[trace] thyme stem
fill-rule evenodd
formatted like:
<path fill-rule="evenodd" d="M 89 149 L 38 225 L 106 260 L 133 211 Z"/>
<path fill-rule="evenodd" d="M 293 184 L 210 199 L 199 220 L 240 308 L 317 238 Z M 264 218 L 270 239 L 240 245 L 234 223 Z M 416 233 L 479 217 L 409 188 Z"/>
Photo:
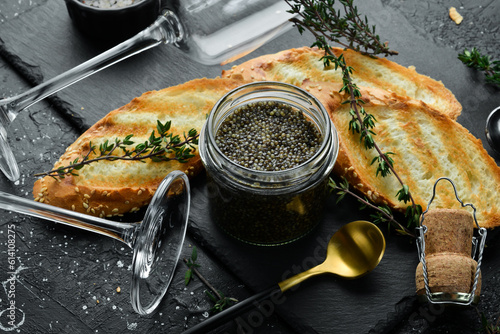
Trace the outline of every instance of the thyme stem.
<path fill-rule="evenodd" d="M 192 266 L 190 268 L 197 277 L 214 293 L 218 299 L 222 299 L 223 298 L 215 288 L 215 287 L 206 280 L 202 274 L 198 271 L 196 267 Z M 183 259 L 186 264 L 188 264 L 188 260 L 187 259 Z"/>
<path fill-rule="evenodd" d="M 209 288 L 212 292 L 205 290 L 205 293 L 210 299 L 214 304 L 210 311 L 216 313 L 221 311 L 225 308 L 238 301 L 237 299 L 231 297 L 227 297 L 223 295 L 223 293 L 215 289 L 201 274 L 197 269 L 200 265 L 196 263 L 197 257 L 197 248 L 193 247 L 192 253 L 190 259 L 184 259 L 184 261 L 189 268 L 185 275 L 185 284 L 187 285 L 190 281 L 192 277 L 193 273 Z"/>
<path fill-rule="evenodd" d="M 199 135 L 195 129 L 191 129 L 188 134 L 184 134 L 184 140 L 181 140 L 179 136 L 169 133 L 171 122 L 162 123 L 157 120 L 157 129 L 159 136 L 156 136 L 154 130 L 146 142 L 137 144 L 132 150 L 130 146 L 135 143 L 130 139 L 134 136 L 131 134 L 122 139 L 116 138 L 114 142 L 110 144 L 107 140 L 99 146 L 99 153 L 95 158 L 90 158 L 92 154 L 96 154 L 96 146 L 89 143 L 90 148 L 86 155 L 71 162 L 68 166 L 64 166 L 45 172 L 35 174 L 35 176 L 47 176 L 63 178 L 68 175 L 79 175 L 75 173 L 86 165 L 103 160 L 114 161 L 118 160 L 133 161 L 141 161 L 146 159 L 150 159 L 156 162 L 175 160 L 181 162 L 185 162 L 194 156 L 192 153 L 194 149 L 194 145 L 198 145 L 198 139 Z M 115 155 L 116 150 L 121 148 L 123 155 Z"/>
<path fill-rule="evenodd" d="M 393 160 L 388 156 L 395 153 L 390 152 L 384 153 L 372 137 L 376 134 L 372 130 L 375 126 L 375 117 L 367 113 L 362 106 L 363 101 L 359 89 L 352 79 L 353 68 L 347 65 L 343 54 L 336 56 L 327 42 L 329 40 L 338 43 L 347 48 L 360 51 L 361 46 L 366 51 L 362 53 L 375 55 L 381 53 L 387 55 L 398 53 L 388 49 L 388 44 L 380 42 L 379 36 L 375 34 L 375 26 L 370 29 L 366 16 L 363 21 L 359 15 L 357 9 L 353 4 L 353 0 L 339 0 L 344 9 L 345 16 L 341 17 L 340 12 L 334 9 L 335 0 L 326 0 L 322 1 L 312 0 L 284 0 L 293 8 L 289 11 L 301 17 L 292 20 L 296 25 L 301 33 L 308 29 L 315 37 L 317 41 L 313 44 L 326 52 L 322 58 L 325 67 L 333 63 L 336 69 L 340 68 L 343 75 L 342 79 L 343 85 L 339 93 L 346 92 L 350 98 L 344 103 L 349 103 L 352 118 L 348 128 L 354 133 L 358 133 L 366 149 L 375 149 L 378 156 L 372 160 L 372 164 L 378 161 L 376 175 L 380 174 L 384 177 L 392 173 L 401 185 L 401 189 L 396 194 L 399 201 L 410 202 L 405 214 L 408 220 L 408 226 L 417 225 L 419 216 L 422 210 L 420 205 L 416 205 L 413 196 L 398 174 L 393 166 Z M 340 41 L 341 38 L 347 38 L 347 43 Z"/>
<path fill-rule="evenodd" d="M 367 18 L 362 19 L 359 14 L 356 6 L 353 5 L 353 0 L 339 0 L 344 12 L 342 17 L 340 11 L 334 9 L 335 0 L 284 0 L 292 9 L 289 11 L 299 16 L 290 20 L 299 27 L 300 32 L 307 30 L 312 33 L 317 40 L 330 40 L 339 44 L 346 48 L 350 48 L 368 55 L 384 54 L 385 56 L 398 54 L 398 52 L 389 49 L 388 43 L 382 43 L 379 37 L 375 32 L 375 26 L 369 27 Z"/>
<path fill-rule="evenodd" d="M 379 167 L 377 171 L 381 170 L 382 177 L 392 173 L 396 178 L 403 188 L 398 193 L 404 195 L 399 198 L 405 202 L 410 201 L 412 209 L 411 215 L 418 215 L 421 210 L 416 204 L 412 195 L 393 166 L 393 161 L 388 156 L 389 153 L 384 153 L 373 138 L 373 131 L 368 128 L 366 124 L 370 124 L 371 129 L 375 126 L 374 123 L 365 123 L 361 114 L 360 109 L 364 110 L 360 103 L 362 103 L 361 95 L 357 86 L 353 81 L 351 75 L 352 70 L 347 65 L 344 58 L 335 56 L 328 45 L 322 45 L 325 52 L 327 61 L 333 61 L 335 65 L 341 68 L 343 75 L 344 87 L 342 87 L 341 91 L 346 91 L 350 96 L 349 100 L 350 108 L 354 114 L 353 116 L 357 124 L 353 129 L 354 132 L 359 132 L 361 137 L 365 142 L 365 147 L 369 149 L 374 148 L 377 152 L 378 158 L 384 160 L 383 164 L 379 163 Z M 414 217 L 406 217 L 410 219 L 409 225 L 415 225 Z M 367 115 L 365 111 L 362 112 Z"/>
<path fill-rule="evenodd" d="M 338 192 L 336 193 L 342 197 L 346 194 L 354 198 L 364 206 L 370 208 L 374 210 L 378 213 L 377 220 L 382 221 L 387 221 L 397 229 L 401 234 L 408 235 L 415 238 L 414 234 L 395 219 L 390 210 L 390 209 L 382 207 L 375 205 L 365 198 L 362 197 L 349 189 L 349 184 L 346 180 L 342 186 L 337 185 L 337 183 L 330 178 L 329 185 L 330 189 Z M 340 201 L 343 198 L 339 198 Z"/>

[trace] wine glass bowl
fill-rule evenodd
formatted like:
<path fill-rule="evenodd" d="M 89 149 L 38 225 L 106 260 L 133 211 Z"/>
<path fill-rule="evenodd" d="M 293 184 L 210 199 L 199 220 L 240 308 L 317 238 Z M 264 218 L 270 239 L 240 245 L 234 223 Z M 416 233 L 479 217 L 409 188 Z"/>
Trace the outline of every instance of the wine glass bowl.
<path fill-rule="evenodd" d="M 134 245 L 134 254 L 132 266 L 133 272 L 131 293 L 132 305 L 139 314 L 151 314 L 161 301 L 172 279 L 175 267 L 179 258 L 184 240 L 189 212 L 190 200 L 190 193 L 187 178 L 176 178 L 170 184 L 164 183 L 157 189 L 158 196 L 154 197 L 149 206 L 140 227 L 140 231 Z"/>
<path fill-rule="evenodd" d="M 133 3 L 119 7 L 105 8 L 96 7 L 85 3 L 81 0 L 65 0 L 68 13 L 73 23 L 82 34 L 90 38 L 97 40 L 119 42 L 134 35 L 149 26 L 159 15 L 160 0 L 135 0 Z"/>
<path fill-rule="evenodd" d="M 132 272 L 131 288 L 130 293 L 132 305 L 135 311 L 142 315 L 148 315 L 155 311 L 166 293 L 173 277 L 182 249 L 186 233 L 190 208 L 190 192 L 189 181 L 186 175 L 179 171 L 173 171 L 161 182 L 152 199 L 141 222 L 129 223 L 117 222 L 72 211 L 19 197 L 0 191 L 0 208 L 60 223 L 110 237 L 124 243 L 133 249 Z"/>

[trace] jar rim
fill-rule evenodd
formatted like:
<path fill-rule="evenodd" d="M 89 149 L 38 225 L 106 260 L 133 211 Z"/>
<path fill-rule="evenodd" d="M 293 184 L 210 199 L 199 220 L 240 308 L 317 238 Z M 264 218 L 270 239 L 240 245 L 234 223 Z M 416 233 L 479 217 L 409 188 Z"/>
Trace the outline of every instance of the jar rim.
<path fill-rule="evenodd" d="M 309 165 L 314 165 L 315 161 L 321 156 L 332 151 L 333 158 L 332 167 L 337 158 L 339 147 L 338 135 L 335 127 L 322 103 L 310 93 L 300 87 L 287 83 L 272 81 L 259 81 L 246 84 L 238 87 L 228 92 L 220 99 L 217 102 L 212 109 L 202 130 L 202 136 L 206 136 L 208 140 L 221 158 L 234 169 L 232 173 L 236 170 L 249 174 L 255 175 L 255 182 L 266 180 L 263 182 L 275 183 L 269 179 L 274 179 L 278 180 L 277 182 L 287 179 L 287 176 L 295 174 L 300 170 L 305 168 Z M 303 162 L 293 167 L 277 171 L 262 171 L 245 167 L 229 158 L 222 152 L 216 143 L 215 139 L 216 131 L 206 131 L 206 127 L 212 127 L 214 124 L 214 111 L 219 109 L 223 104 L 232 102 L 239 98 L 258 92 L 274 92 L 282 92 L 288 94 L 294 94 L 294 97 L 305 97 L 313 108 L 317 110 L 322 119 L 316 119 L 315 122 L 322 121 L 324 125 L 320 130 L 323 138 L 320 146 L 313 155 Z M 250 89 L 255 88 L 247 93 L 234 99 L 229 99 L 235 94 Z M 275 100 L 271 94 L 263 94 L 261 100 Z M 228 110 L 234 110 L 237 106 L 231 106 Z M 310 112 L 308 117 L 312 118 Z M 316 126 L 321 127 L 317 123 Z"/>

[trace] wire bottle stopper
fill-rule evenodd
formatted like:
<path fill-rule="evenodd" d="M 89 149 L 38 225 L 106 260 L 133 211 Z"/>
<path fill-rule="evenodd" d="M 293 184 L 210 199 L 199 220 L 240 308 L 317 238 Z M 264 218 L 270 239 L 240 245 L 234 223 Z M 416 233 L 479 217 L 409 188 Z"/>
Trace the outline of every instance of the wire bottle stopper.
<path fill-rule="evenodd" d="M 476 292 L 480 278 L 480 270 L 485 242 L 487 234 L 487 230 L 479 225 L 476 218 L 476 208 L 470 203 L 464 204 L 462 200 L 459 198 L 455 184 L 449 178 L 441 177 L 435 183 L 433 189 L 433 193 L 425 211 L 421 214 L 420 226 L 416 228 L 418 257 L 422 266 L 423 279 L 425 290 L 425 295 L 421 295 L 421 299 L 426 300 L 433 304 L 445 304 L 470 305 L 479 301 L 479 295 L 476 297 Z M 428 227 L 424 224 L 425 216 L 428 212 L 436 194 L 436 188 L 439 181 L 446 180 L 450 182 L 453 188 L 457 201 L 461 204 L 462 208 L 469 207 L 473 210 L 472 216 L 478 232 L 478 237 L 472 235 L 472 248 L 470 262 L 476 261 L 477 264 L 473 278 L 472 288 L 469 292 L 457 291 L 431 291 L 429 282 L 428 263 L 429 259 L 426 259 L 426 244 L 425 235 L 428 231 Z M 418 286 L 419 270 L 417 266 L 417 290 L 419 290 Z M 453 256 L 454 254 L 444 252 L 442 255 Z M 449 265 L 451 263 L 444 261 Z"/>

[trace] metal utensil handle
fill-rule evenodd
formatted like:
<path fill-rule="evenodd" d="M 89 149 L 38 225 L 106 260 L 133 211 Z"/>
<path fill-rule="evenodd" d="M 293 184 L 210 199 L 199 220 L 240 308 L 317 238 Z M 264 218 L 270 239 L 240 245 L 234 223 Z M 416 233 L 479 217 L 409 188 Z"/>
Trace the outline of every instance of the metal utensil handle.
<path fill-rule="evenodd" d="M 479 278 L 480 270 L 485 242 L 487 233 L 486 229 L 479 226 L 476 216 L 476 209 L 473 204 L 469 203 L 464 204 L 462 200 L 460 199 L 455 185 L 452 180 L 446 177 L 441 177 L 436 180 L 433 189 L 433 193 L 425 211 L 421 214 L 420 226 L 416 228 L 417 230 L 417 248 L 419 259 L 422 265 L 426 295 L 429 302 L 435 304 L 448 303 L 464 305 L 469 305 L 473 302 Z M 443 301 L 434 299 L 430 290 L 425 255 L 425 240 L 424 236 L 427 231 L 427 227 L 423 224 L 425 215 L 428 211 L 433 201 L 436 194 L 436 188 L 439 181 L 447 179 L 453 187 L 456 199 L 460 203 L 462 207 L 471 207 L 473 210 L 473 217 L 480 237 L 479 248 L 476 271 L 474 277 L 474 282 L 468 300 L 464 302 L 460 301 Z M 474 250 L 471 255 L 474 259 L 478 245 L 477 240 L 473 240 Z"/>

